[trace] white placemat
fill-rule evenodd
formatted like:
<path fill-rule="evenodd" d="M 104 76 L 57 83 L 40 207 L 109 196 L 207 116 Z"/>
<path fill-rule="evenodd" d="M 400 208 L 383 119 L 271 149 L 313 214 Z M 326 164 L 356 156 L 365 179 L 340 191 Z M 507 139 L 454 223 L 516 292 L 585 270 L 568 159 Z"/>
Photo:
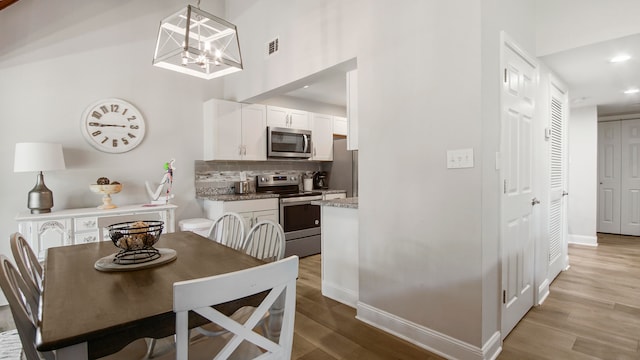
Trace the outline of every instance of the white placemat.
<path fill-rule="evenodd" d="M 142 263 L 134 264 L 118 264 L 113 261 L 117 253 L 111 254 L 96 261 L 94 265 L 95 269 L 106 272 L 125 271 L 137 270 L 161 265 L 172 261 L 176 259 L 177 254 L 175 250 L 166 248 L 158 248 L 160 255 L 160 257 L 154 260 Z"/>

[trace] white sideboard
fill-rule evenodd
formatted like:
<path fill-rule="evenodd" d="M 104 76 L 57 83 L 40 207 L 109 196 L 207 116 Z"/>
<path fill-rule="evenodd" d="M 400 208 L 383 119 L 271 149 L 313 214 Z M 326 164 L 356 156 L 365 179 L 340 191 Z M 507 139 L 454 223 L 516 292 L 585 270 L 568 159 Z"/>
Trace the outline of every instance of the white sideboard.
<path fill-rule="evenodd" d="M 121 222 L 139 220 L 162 220 L 165 225 L 162 233 L 175 232 L 175 210 L 178 206 L 171 204 L 164 205 L 129 205 L 107 210 L 92 208 L 67 209 L 43 214 L 32 214 L 28 212 L 21 212 L 15 218 L 18 223 L 18 231 L 25 237 L 40 260 L 44 260 L 48 247 L 69 245 L 106 240 L 110 240 L 105 229 L 109 225 Z"/>

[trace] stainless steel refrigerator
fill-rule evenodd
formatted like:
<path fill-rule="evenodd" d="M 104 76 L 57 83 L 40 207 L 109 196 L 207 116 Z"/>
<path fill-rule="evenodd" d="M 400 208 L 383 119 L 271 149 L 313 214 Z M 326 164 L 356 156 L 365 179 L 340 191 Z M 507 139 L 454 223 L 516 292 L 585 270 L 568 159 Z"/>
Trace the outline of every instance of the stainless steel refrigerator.
<path fill-rule="evenodd" d="M 347 140 L 343 138 L 338 139 L 334 139 L 333 145 L 333 161 L 330 167 L 329 180 L 329 189 L 347 190 L 347 197 L 358 197 L 358 150 L 347 150 Z"/>

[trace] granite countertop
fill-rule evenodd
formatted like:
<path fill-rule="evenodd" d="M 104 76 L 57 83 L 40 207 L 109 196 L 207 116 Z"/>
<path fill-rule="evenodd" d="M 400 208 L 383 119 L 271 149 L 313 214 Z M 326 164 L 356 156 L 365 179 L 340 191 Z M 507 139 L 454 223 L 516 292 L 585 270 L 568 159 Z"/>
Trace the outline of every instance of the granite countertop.
<path fill-rule="evenodd" d="M 222 194 L 203 196 L 199 196 L 198 198 L 207 200 L 218 201 L 231 201 L 248 200 L 252 200 L 274 198 L 279 198 L 278 194 L 266 193 L 249 193 L 245 194 Z"/>
<path fill-rule="evenodd" d="M 228 201 L 251 200 L 262 199 L 275 198 L 279 198 L 278 194 L 266 193 L 249 193 L 245 194 L 223 194 L 201 195 L 196 198 L 217 201 Z M 347 190 L 313 190 L 316 191 L 321 192 L 324 194 L 328 194 L 345 193 Z"/>
<path fill-rule="evenodd" d="M 313 205 L 328 206 L 346 208 L 354 209 L 358 209 L 358 197 L 350 197 L 352 198 L 347 198 L 327 200 L 322 200 L 312 201 L 311 204 Z"/>
<path fill-rule="evenodd" d="M 333 194 L 342 193 L 346 193 L 346 190 L 313 190 L 315 191 L 319 191 L 323 193 L 324 194 Z"/>

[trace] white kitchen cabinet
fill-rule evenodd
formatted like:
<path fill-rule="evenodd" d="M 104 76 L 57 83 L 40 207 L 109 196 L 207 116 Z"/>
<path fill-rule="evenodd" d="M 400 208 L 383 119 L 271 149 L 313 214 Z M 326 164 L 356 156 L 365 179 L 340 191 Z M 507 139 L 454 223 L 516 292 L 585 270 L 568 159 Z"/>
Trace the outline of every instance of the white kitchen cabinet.
<path fill-rule="evenodd" d="M 305 111 L 286 108 L 273 106 L 267 106 L 267 125 L 271 127 L 278 127 L 298 129 L 311 130 L 310 119 L 310 114 Z"/>
<path fill-rule="evenodd" d="M 323 161 L 333 161 L 333 119 L 331 115 L 317 114 L 312 114 L 312 160 Z"/>
<path fill-rule="evenodd" d="M 337 207 L 324 205 L 321 209 L 322 220 L 321 225 L 321 252 L 322 256 L 321 267 L 321 287 L 323 295 L 355 308 L 359 298 L 359 287 L 358 224 L 358 209 Z"/>
<path fill-rule="evenodd" d="M 214 220 L 218 218 L 225 212 L 234 212 L 239 214 L 243 219 L 245 223 L 245 235 L 251 227 L 260 221 L 265 220 L 270 220 L 279 224 L 279 211 L 278 198 L 270 198 L 268 199 L 242 200 L 236 201 L 228 201 L 204 200 L 204 209 L 207 218 Z"/>
<path fill-rule="evenodd" d="M 333 134 L 347 136 L 348 132 L 348 124 L 347 119 L 346 117 L 342 117 L 334 116 L 333 119 Z"/>
<path fill-rule="evenodd" d="M 354 70 L 347 72 L 346 80 L 347 84 L 347 120 L 348 124 L 347 135 L 347 150 L 358 150 L 359 145 L 358 138 L 358 106 L 357 102 L 358 98 L 358 83 L 357 70 Z"/>
<path fill-rule="evenodd" d="M 266 160 L 266 106 L 257 104 L 243 104 L 224 100 L 212 99 L 203 103 L 204 160 Z"/>
<path fill-rule="evenodd" d="M 93 208 L 68 209 L 42 214 L 32 214 L 28 212 L 19 213 L 16 217 L 18 224 L 18 231 L 26 238 L 40 261 L 44 260 L 47 249 L 51 247 L 78 244 L 103 240 L 109 240 L 108 234 L 105 228 L 111 224 L 128 221 L 147 220 L 162 220 L 165 225 L 162 233 L 175 232 L 175 217 L 174 213 L 176 205 L 169 204 L 153 206 L 131 205 L 118 207 L 114 209 L 104 210 Z M 118 249 L 114 247 L 114 252 Z"/>

